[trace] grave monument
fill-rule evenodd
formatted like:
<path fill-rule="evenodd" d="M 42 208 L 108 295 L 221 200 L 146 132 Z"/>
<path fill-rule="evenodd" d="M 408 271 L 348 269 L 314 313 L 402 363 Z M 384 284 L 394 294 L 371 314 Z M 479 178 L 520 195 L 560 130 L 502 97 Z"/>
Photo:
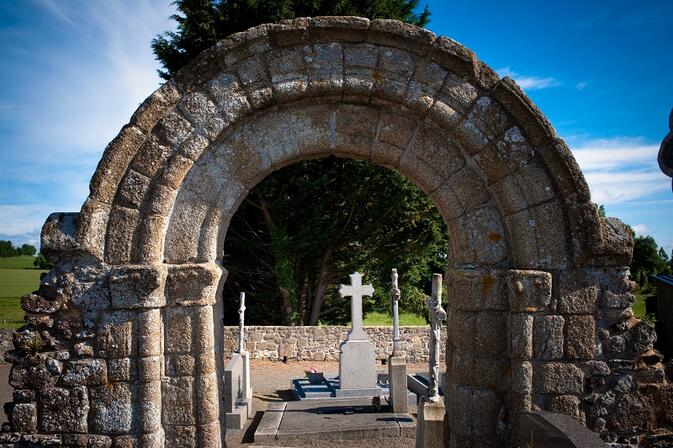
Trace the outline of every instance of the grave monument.
<path fill-rule="evenodd" d="M 391 280 L 391 302 L 393 325 L 393 350 L 388 362 L 389 370 L 389 384 L 390 388 L 389 395 L 390 404 L 393 412 L 400 413 L 407 413 L 407 379 L 406 358 L 403 346 L 400 337 L 398 304 L 401 294 L 398 285 L 398 276 L 397 269 L 392 269 Z"/>
<path fill-rule="evenodd" d="M 443 435 L 443 424 L 445 412 L 445 407 L 439 395 L 438 385 L 439 371 L 439 359 L 441 327 L 447 316 L 441 304 L 442 274 L 433 274 L 432 285 L 432 295 L 428 300 L 431 322 L 430 332 L 431 336 L 429 362 L 429 382 L 426 396 L 420 399 L 417 417 L 417 425 L 416 448 L 438 448 L 444 446 Z"/>
<path fill-rule="evenodd" d="M 339 293 L 342 297 L 351 297 L 351 316 L 352 326 L 347 338 L 340 346 L 339 367 L 339 388 L 336 392 L 336 396 L 346 396 L 381 395 L 377 383 L 376 361 L 374 345 L 370 342 L 363 328 L 362 296 L 372 296 L 374 289 L 371 284 L 362 285 L 362 274 L 356 272 L 350 275 L 351 285 L 340 284 Z"/>
<path fill-rule="evenodd" d="M 251 418 L 253 413 L 252 404 L 252 391 L 250 377 L 250 356 L 245 347 L 244 320 L 245 306 L 245 292 L 240 292 L 239 323 L 238 351 L 232 355 L 232 358 L 225 369 L 224 381 L 225 383 L 225 420 L 227 429 L 241 429 L 244 425 L 247 418 Z"/>

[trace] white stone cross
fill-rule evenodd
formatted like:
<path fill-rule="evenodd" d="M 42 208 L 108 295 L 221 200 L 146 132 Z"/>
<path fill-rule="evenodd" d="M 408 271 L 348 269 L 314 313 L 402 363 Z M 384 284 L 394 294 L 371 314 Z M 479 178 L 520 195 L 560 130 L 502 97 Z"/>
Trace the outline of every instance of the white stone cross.
<path fill-rule="evenodd" d="M 342 297 L 351 297 L 351 312 L 352 328 L 348 335 L 347 340 L 367 340 L 367 336 L 363 329 L 362 296 L 372 296 L 374 292 L 374 287 L 370 284 L 366 285 L 362 285 L 362 274 L 356 272 L 350 275 L 351 281 L 351 285 L 340 284 L 339 293 Z"/>

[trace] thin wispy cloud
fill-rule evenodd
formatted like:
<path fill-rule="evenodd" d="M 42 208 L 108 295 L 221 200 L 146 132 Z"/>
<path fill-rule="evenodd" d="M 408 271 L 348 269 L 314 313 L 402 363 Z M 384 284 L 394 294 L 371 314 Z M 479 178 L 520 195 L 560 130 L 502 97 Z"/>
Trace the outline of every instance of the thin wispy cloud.
<path fill-rule="evenodd" d="M 636 200 L 670 188 L 670 182 L 659 170 L 656 162 L 659 146 L 645 143 L 641 138 L 623 138 L 581 140 L 577 138 L 570 138 L 570 146 L 575 157 L 582 170 L 591 190 L 593 202 L 606 205 Z"/>
<path fill-rule="evenodd" d="M 632 227 L 635 232 L 640 235 L 644 235 L 648 233 L 649 232 L 649 228 L 644 224 L 637 224 Z"/>
<path fill-rule="evenodd" d="M 42 225 L 49 214 L 56 211 L 78 211 L 88 192 L 88 182 L 106 145 L 127 121 L 137 106 L 161 84 L 156 71 L 159 67 L 150 47 L 151 40 L 158 33 L 175 28 L 169 17 L 176 12 L 170 0 L 128 0 L 111 2 L 31 0 L 33 7 L 14 10 L 0 8 L 0 16 L 5 12 L 17 13 L 16 26 L 0 28 L 0 53 L 5 63 L 0 73 L 5 87 L 0 86 L 0 111 L 5 132 L 0 128 L 0 236 L 18 243 L 35 241 Z"/>
<path fill-rule="evenodd" d="M 543 77 L 523 75 L 510 69 L 510 67 L 505 67 L 497 70 L 497 72 L 501 78 L 507 76 L 511 78 L 524 90 L 531 91 L 545 89 L 559 86 L 561 83 L 556 79 L 552 77 Z"/>
<path fill-rule="evenodd" d="M 64 11 L 58 3 L 53 0 L 35 0 L 36 3 L 54 16 L 66 23 L 72 26 L 76 25 Z"/>
<path fill-rule="evenodd" d="M 0 221 L 0 239 L 10 240 L 17 244 L 21 244 L 25 242 L 32 244 L 36 244 L 39 240 L 39 236 L 41 228 L 49 214 L 53 212 L 50 205 L 24 204 L 20 205 L 0 205 L 0 215 L 2 218 Z"/>
<path fill-rule="evenodd" d="M 173 27 L 168 18 L 175 10 L 170 3 L 160 0 L 145 0 L 134 2 L 92 2 L 80 0 L 57 4 L 51 1 L 41 0 L 40 4 L 49 12 L 70 19 L 82 37 L 76 53 L 69 48 L 53 49 L 49 59 L 42 61 L 43 69 L 58 74 L 59 82 L 42 83 L 43 74 L 35 74 L 33 82 L 42 85 L 38 92 L 27 92 L 25 113 L 16 118 L 25 127 L 32 127 L 39 122 L 40 132 L 30 136 L 47 152 L 55 141 L 72 151 L 100 152 L 108 141 L 112 139 L 134 110 L 161 82 L 156 73 L 158 66 L 150 47 L 151 40 L 159 32 Z M 45 42 L 36 39 L 27 44 L 34 46 L 38 55 Z"/>
<path fill-rule="evenodd" d="M 581 91 L 585 89 L 588 85 L 589 84 L 588 81 L 583 81 L 576 84 L 575 87 L 578 91 Z"/>
<path fill-rule="evenodd" d="M 583 169 L 587 171 L 608 171 L 629 166 L 645 164 L 654 166 L 660 146 L 652 144 L 646 144 L 642 139 L 636 138 L 618 137 L 620 138 L 580 140 L 574 143 L 570 143 L 574 154 L 578 162 Z"/>

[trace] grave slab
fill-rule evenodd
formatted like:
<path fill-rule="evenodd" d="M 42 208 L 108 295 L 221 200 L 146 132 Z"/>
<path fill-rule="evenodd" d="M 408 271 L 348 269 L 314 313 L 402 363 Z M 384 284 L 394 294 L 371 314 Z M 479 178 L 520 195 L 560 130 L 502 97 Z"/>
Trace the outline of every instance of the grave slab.
<path fill-rule="evenodd" d="M 385 402 L 378 408 L 373 406 L 371 398 L 344 399 L 334 398 L 328 402 L 306 401 L 296 401 L 286 402 L 283 411 L 278 402 L 271 412 L 266 411 L 254 436 L 255 443 L 268 443 L 272 441 L 286 443 L 298 441 L 323 440 L 366 439 L 385 437 L 414 437 L 416 422 L 410 414 L 396 413 L 392 412 Z"/>
<path fill-rule="evenodd" d="M 254 433 L 254 443 L 272 443 L 275 439 L 279 427 L 287 404 L 287 402 L 272 402 L 268 404 L 267 408 Z"/>

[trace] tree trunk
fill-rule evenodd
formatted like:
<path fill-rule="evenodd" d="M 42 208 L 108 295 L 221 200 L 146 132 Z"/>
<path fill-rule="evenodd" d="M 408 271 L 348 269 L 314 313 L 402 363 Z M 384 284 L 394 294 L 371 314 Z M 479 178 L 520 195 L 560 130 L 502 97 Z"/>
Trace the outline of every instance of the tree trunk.
<path fill-rule="evenodd" d="M 288 257 L 286 247 L 283 247 L 284 242 L 284 238 L 278 236 L 282 232 L 285 237 L 285 229 L 277 227 L 265 201 L 257 191 L 257 195 L 259 202 L 259 208 L 262 212 L 267 224 L 271 241 L 272 254 L 274 258 L 274 269 L 277 280 L 278 289 L 281 295 L 281 308 L 283 315 L 284 324 L 293 326 L 297 323 L 292 319 L 293 303 L 296 299 L 295 295 L 294 272 L 291 266 L 291 261 Z"/>
<path fill-rule="evenodd" d="M 331 244 L 325 250 L 321 259 L 320 267 L 320 271 L 312 302 L 311 315 L 309 321 L 309 325 L 316 325 L 320 317 L 322 304 L 324 299 L 324 294 L 326 289 L 329 284 L 329 261 L 332 255 L 334 248 Z"/>

